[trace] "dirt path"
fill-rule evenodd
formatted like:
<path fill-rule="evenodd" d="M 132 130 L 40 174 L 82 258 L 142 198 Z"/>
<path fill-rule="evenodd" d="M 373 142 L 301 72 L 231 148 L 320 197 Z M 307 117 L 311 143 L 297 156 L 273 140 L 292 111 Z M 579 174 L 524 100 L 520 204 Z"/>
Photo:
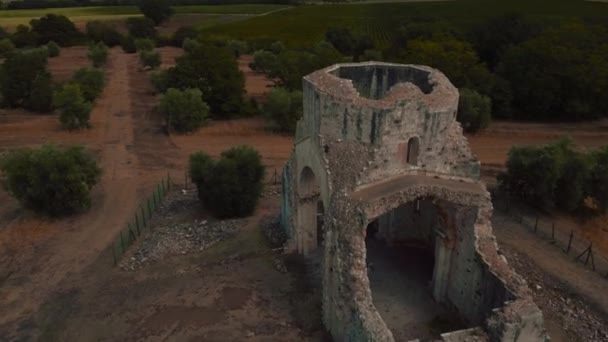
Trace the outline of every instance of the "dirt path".
<path fill-rule="evenodd" d="M 518 252 L 527 256 L 542 270 L 568 286 L 577 296 L 585 301 L 606 317 L 608 317 L 608 297 L 605 293 L 608 289 L 608 280 L 602 278 L 596 273 L 583 267 L 575 262 L 546 240 L 540 239 L 530 232 L 524 227 L 496 211 L 493 220 L 494 233 L 499 243 L 507 245 Z"/>
<path fill-rule="evenodd" d="M 71 219 L 46 222 L 36 218 L 17 220 L 9 225 L 39 226 L 39 230 L 44 230 L 54 235 L 47 243 L 33 247 L 34 251 L 31 262 L 16 271 L 5 280 L 0 289 L 0 335 L 4 335 L 3 328 L 14 328 L 12 323 L 22 321 L 35 312 L 39 306 L 52 292 L 61 290 L 58 285 L 67 275 L 77 273 L 92 262 L 113 239 L 135 209 L 137 196 L 137 157 L 129 150 L 133 142 L 133 128 L 129 88 L 128 69 L 129 61 L 136 55 L 127 55 L 114 48 L 109 59 L 111 64 L 107 66 L 107 84 L 92 113 L 92 125 L 104 128 L 90 133 L 99 135 L 96 139 L 99 143 L 96 147 L 99 151 L 99 159 L 104 172 L 100 183 L 93 191 L 93 208 L 87 213 Z M 19 227 L 5 227 L 19 232 Z"/>

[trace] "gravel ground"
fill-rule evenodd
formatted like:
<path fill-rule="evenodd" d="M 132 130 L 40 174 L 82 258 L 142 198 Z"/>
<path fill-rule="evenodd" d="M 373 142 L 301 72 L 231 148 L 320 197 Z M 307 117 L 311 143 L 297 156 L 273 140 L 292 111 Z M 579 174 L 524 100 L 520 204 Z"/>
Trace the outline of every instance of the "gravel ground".
<path fill-rule="evenodd" d="M 572 293 L 566 285 L 553 277 L 543 272 L 526 256 L 516 252 L 510 248 L 503 246 L 501 251 L 515 270 L 525 278 L 533 292 L 535 302 L 541 309 L 546 319 L 556 320 L 567 334 L 567 341 L 608 341 L 608 318 L 603 313 L 599 312 Z"/>
<path fill-rule="evenodd" d="M 175 216 L 176 208 L 201 207 L 195 191 L 182 192 L 178 191 L 167 196 L 153 221 L 157 222 L 150 231 L 143 235 L 137 243 L 132 246 L 120 263 L 121 269 L 131 271 L 139 269 L 152 262 L 173 256 L 190 254 L 205 250 L 217 243 L 233 236 L 247 223 L 247 219 L 217 220 L 212 218 L 196 220 L 186 223 Z M 182 223 L 172 223 L 173 219 Z"/>

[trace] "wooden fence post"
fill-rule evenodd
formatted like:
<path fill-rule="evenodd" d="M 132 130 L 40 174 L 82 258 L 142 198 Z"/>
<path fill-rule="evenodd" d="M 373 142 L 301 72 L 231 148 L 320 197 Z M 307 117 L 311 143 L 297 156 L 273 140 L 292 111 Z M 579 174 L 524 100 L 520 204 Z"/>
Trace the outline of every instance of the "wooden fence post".
<path fill-rule="evenodd" d="M 568 245 L 566 250 L 566 254 L 569 254 L 569 250 L 570 251 L 573 238 L 574 234 L 573 230 L 572 230 L 570 235 Z"/>

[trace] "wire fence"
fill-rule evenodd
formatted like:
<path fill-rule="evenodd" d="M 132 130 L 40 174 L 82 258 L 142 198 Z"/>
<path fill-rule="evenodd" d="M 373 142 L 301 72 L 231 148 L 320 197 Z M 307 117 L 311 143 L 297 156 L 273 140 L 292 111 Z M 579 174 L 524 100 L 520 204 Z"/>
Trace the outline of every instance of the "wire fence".
<path fill-rule="evenodd" d="M 150 219 L 162 202 L 165 196 L 171 189 L 171 181 L 170 174 L 167 174 L 167 177 L 161 180 L 156 186 L 150 197 L 140 203 L 140 205 L 134 214 L 133 220 L 126 225 L 112 243 L 112 250 L 113 264 L 116 265 L 120 259 L 131 245 L 145 232 L 151 230 L 151 225 L 148 224 Z"/>
<path fill-rule="evenodd" d="M 558 223 L 545 217 L 532 208 L 522 205 L 521 201 L 517 201 L 503 194 L 492 193 L 495 210 L 499 210 L 511 219 L 541 238 L 549 240 L 555 246 L 561 249 L 564 253 L 583 266 L 592 269 L 608 279 L 608 256 L 601 254 L 599 250 L 593 246 L 593 241 L 590 241 L 582 236 L 570 227 L 558 226 Z"/>

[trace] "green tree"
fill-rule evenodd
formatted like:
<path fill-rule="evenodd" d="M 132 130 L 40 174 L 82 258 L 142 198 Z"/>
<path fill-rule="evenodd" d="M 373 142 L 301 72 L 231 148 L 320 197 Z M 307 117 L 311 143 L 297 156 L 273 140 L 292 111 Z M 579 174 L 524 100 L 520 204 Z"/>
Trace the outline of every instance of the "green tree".
<path fill-rule="evenodd" d="M 53 41 L 62 46 L 68 46 L 76 43 L 84 37 L 78 30 L 73 22 L 69 20 L 66 16 L 53 14 L 48 14 L 38 19 L 32 19 L 30 22 L 31 29 L 33 33 L 37 34 L 38 40 L 38 44 L 45 44 L 51 41 Z"/>
<path fill-rule="evenodd" d="M 463 87 L 476 90 L 480 93 L 487 95 L 491 94 L 494 83 L 493 75 L 489 72 L 485 64 L 481 63 L 475 51 L 470 43 L 452 37 L 444 36 L 436 36 L 431 39 L 415 39 L 407 42 L 407 49 L 402 61 L 406 63 L 427 65 L 440 70 L 448 77 L 453 84 L 459 88 Z"/>
<path fill-rule="evenodd" d="M 101 67 L 106 63 L 108 55 L 108 49 L 106 45 L 101 42 L 96 43 L 98 44 L 93 44 L 89 45 L 88 53 L 88 57 L 92 62 L 94 67 Z"/>
<path fill-rule="evenodd" d="M 73 76 L 73 80 L 79 87 L 85 100 L 85 101 L 92 102 L 100 95 L 103 90 L 105 83 L 104 73 L 102 69 L 89 67 L 84 67 L 86 68 L 81 68 L 76 71 Z"/>
<path fill-rule="evenodd" d="M 139 5 L 140 10 L 145 17 L 151 19 L 157 26 L 163 22 L 173 15 L 174 11 L 169 5 L 169 0 L 142 0 Z"/>
<path fill-rule="evenodd" d="M 191 52 L 201 47 L 201 43 L 195 39 L 193 38 L 185 38 L 183 41 L 182 46 L 181 46 L 185 52 Z"/>
<path fill-rule="evenodd" d="M 183 47 L 184 41 L 184 40 L 188 38 L 190 39 L 194 39 L 198 36 L 198 32 L 197 29 L 192 26 L 181 26 L 174 32 L 171 38 L 171 45 L 178 47 Z"/>
<path fill-rule="evenodd" d="M 156 46 L 155 42 L 151 39 L 147 38 L 137 38 L 139 39 L 135 39 L 135 46 L 137 51 L 152 50 L 154 50 Z"/>
<path fill-rule="evenodd" d="M 4 38 L 0 40 L 0 57 L 4 58 L 8 56 L 9 54 L 15 50 L 15 46 L 11 40 L 7 38 Z"/>
<path fill-rule="evenodd" d="M 268 95 L 267 101 L 263 106 L 263 114 L 276 125 L 281 131 L 293 133 L 296 129 L 297 122 L 302 116 L 302 91 L 292 91 L 282 88 L 273 88 Z"/>
<path fill-rule="evenodd" d="M 67 83 L 56 91 L 53 97 L 53 103 L 55 107 L 59 109 L 60 113 L 59 119 L 62 126 L 65 129 L 71 130 L 90 127 L 89 121 L 92 108 L 90 102 L 86 102 L 82 94 L 82 92 L 78 84 L 74 83 Z"/>
<path fill-rule="evenodd" d="M 13 42 L 17 48 L 32 47 L 36 46 L 39 38 L 37 33 L 30 30 L 30 27 L 26 25 L 21 24 L 17 26 L 16 31 L 11 38 Z"/>
<path fill-rule="evenodd" d="M 46 145 L 38 149 L 27 149 L 11 151 L 4 155 L 0 156 L 0 169 L 3 175 L 5 188 L 13 196 L 26 208 L 52 216 L 58 216 L 70 214 L 87 209 L 91 206 L 90 190 L 100 179 L 101 171 L 92 155 L 79 146 L 65 147 L 59 147 L 51 145 Z"/>
<path fill-rule="evenodd" d="M 195 131 L 204 124 L 209 112 L 209 107 L 202 100 L 202 95 L 200 89 L 189 89 L 181 90 L 170 88 L 161 98 L 159 109 L 165 118 L 169 130 L 174 130 L 180 133 L 183 133 Z"/>
<path fill-rule="evenodd" d="M 141 50 L 139 56 L 140 56 L 140 60 L 142 64 L 144 67 L 148 67 L 152 69 L 154 69 L 158 68 L 161 64 L 161 57 L 159 52 L 158 51 L 150 50 Z"/>
<path fill-rule="evenodd" d="M 557 181 L 554 196 L 554 201 L 557 207 L 567 212 L 573 212 L 583 207 L 585 198 L 589 192 L 587 187 L 590 179 L 590 164 L 587 158 L 583 154 L 579 153 L 568 147 L 563 156 L 564 160 L 561 167 L 560 176 Z"/>
<path fill-rule="evenodd" d="M 231 50 L 225 47 L 219 47 L 212 44 L 202 44 L 202 45 L 176 59 L 177 65 L 167 70 L 168 87 L 180 89 L 195 88 L 201 90 L 203 101 L 209 105 L 212 115 L 217 118 L 229 118 L 243 114 L 245 106 L 244 95 L 244 76 L 238 67 L 238 63 Z"/>
<path fill-rule="evenodd" d="M 473 90 L 462 88 L 460 91 L 460 96 L 457 119 L 462 124 L 464 131 L 474 133 L 488 126 L 491 120 L 491 111 L 492 107 L 490 98 Z"/>
<path fill-rule="evenodd" d="M 87 22 L 86 27 L 86 36 L 94 42 L 102 42 L 106 45 L 110 47 L 121 45 L 124 38 L 114 27 L 114 24 L 104 21 L 98 20 L 95 20 Z"/>
<path fill-rule="evenodd" d="M 263 181 L 265 169 L 262 164 L 260 154 L 254 149 L 248 146 L 238 146 L 223 152 L 219 160 L 215 161 L 205 154 L 201 152 L 193 154 L 190 158 L 190 174 L 198 189 L 199 197 L 205 206 L 216 216 L 221 218 L 234 217 L 240 217 L 251 215 L 255 209 L 263 188 Z"/>
<path fill-rule="evenodd" d="M 506 50 L 513 46 L 526 41 L 539 35 L 542 30 L 541 25 L 537 22 L 531 20 L 527 17 L 521 14 L 513 13 L 507 13 L 490 19 L 474 27 L 471 31 L 469 35 L 473 44 L 481 59 L 493 70 L 495 69 Z"/>
<path fill-rule="evenodd" d="M 505 53 L 498 68 L 498 74 L 511 85 L 515 118 L 520 119 L 551 120 L 582 120 L 603 117 L 608 113 L 608 100 L 603 89 L 608 89 L 608 30 L 604 27 L 575 21 L 548 28 L 537 37 L 510 48 Z"/>
<path fill-rule="evenodd" d="M 155 39 L 157 35 L 157 32 L 155 28 L 155 22 L 148 18 L 143 18 L 133 17 L 127 19 L 127 24 L 129 35 L 136 38 L 146 38 Z"/>
<path fill-rule="evenodd" d="M 254 53 L 253 58 L 253 62 L 250 66 L 252 69 L 261 72 L 268 73 L 279 68 L 279 61 L 278 56 L 274 53 L 270 51 L 264 50 L 259 50 Z"/>
<path fill-rule="evenodd" d="M 343 55 L 352 56 L 355 61 L 359 61 L 361 55 L 363 55 L 364 51 L 369 49 L 373 49 L 374 47 L 373 41 L 370 36 L 358 33 L 354 33 L 350 30 L 346 28 L 330 28 L 325 35 L 325 39 L 330 43 Z"/>
<path fill-rule="evenodd" d="M 150 73 L 150 77 L 151 81 L 155 88 L 158 92 L 163 93 L 167 91 L 169 87 L 168 82 L 168 74 L 167 70 L 157 70 Z"/>
<path fill-rule="evenodd" d="M 39 72 L 32 82 L 31 86 L 30 95 L 23 101 L 23 107 L 30 110 L 38 112 L 50 112 L 53 108 L 53 87 L 52 78 L 50 72 Z"/>
<path fill-rule="evenodd" d="M 249 46 L 246 41 L 234 40 L 229 40 L 226 45 L 232 50 L 234 54 L 237 58 L 244 54 L 246 54 L 249 50 Z"/>
<path fill-rule="evenodd" d="M 126 53 L 135 53 L 137 50 L 135 43 L 135 38 L 129 35 L 129 36 L 124 37 L 121 43 L 122 50 Z"/>
<path fill-rule="evenodd" d="M 46 46 L 48 50 L 49 57 L 55 57 L 59 56 L 60 52 L 60 46 L 53 41 L 51 41 L 47 43 Z"/>
<path fill-rule="evenodd" d="M 46 48 L 38 49 L 16 51 L 11 54 L 4 60 L 2 76 L 0 80 L 2 85 L 1 87 L 4 103 L 10 107 L 16 107 L 22 105 L 24 101 L 31 98 L 35 80 L 40 80 L 41 75 L 48 73 L 47 68 L 48 52 Z"/>

